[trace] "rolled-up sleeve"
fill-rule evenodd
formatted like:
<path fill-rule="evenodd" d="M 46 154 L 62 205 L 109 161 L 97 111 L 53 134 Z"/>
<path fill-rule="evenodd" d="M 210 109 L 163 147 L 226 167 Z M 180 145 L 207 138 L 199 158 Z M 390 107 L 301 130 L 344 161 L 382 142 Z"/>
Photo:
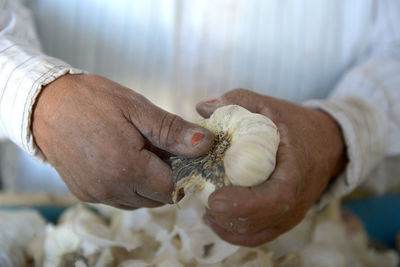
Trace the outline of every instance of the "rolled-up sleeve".
<path fill-rule="evenodd" d="M 400 2 L 396 0 L 377 1 L 377 12 L 372 30 L 370 49 L 366 58 L 347 72 L 338 84 L 328 99 L 324 100 L 313 100 L 303 103 L 307 106 L 320 109 L 330 114 L 341 126 L 346 145 L 349 162 L 343 174 L 330 185 L 321 199 L 322 205 L 334 199 L 344 196 L 353 190 L 365 180 L 374 168 L 386 157 L 400 155 Z"/>
<path fill-rule="evenodd" d="M 0 1 L 2 7 L 0 11 L 0 120 L 0 132 L 1 138 L 9 138 L 26 152 L 33 156 L 41 158 L 40 152 L 35 145 L 31 131 L 31 116 L 35 101 L 42 88 L 62 75 L 69 73 L 81 73 L 81 71 L 72 67 L 66 63 L 58 59 L 47 56 L 41 51 L 40 44 L 35 31 L 33 21 L 31 15 L 27 9 L 17 1 Z"/>

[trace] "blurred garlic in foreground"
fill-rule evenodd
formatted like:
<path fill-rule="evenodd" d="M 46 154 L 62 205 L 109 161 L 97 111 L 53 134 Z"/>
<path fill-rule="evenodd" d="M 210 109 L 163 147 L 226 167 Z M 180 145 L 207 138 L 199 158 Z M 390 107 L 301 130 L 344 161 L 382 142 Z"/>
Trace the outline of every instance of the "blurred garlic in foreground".
<path fill-rule="evenodd" d="M 0 211 L 0 266 L 4 267 L 21 266 L 25 266 L 32 259 L 40 258 L 42 252 L 40 247 L 30 249 L 29 244 L 37 239 L 40 240 L 41 236 L 44 232 L 45 226 L 46 225 L 45 221 L 38 212 L 30 210 L 12 211 L 3 210 L 5 211 Z"/>
<path fill-rule="evenodd" d="M 208 129 L 214 133 L 215 137 L 215 142 L 213 148 L 204 156 L 192 158 L 175 157 L 171 158 L 172 168 L 175 185 L 175 190 L 172 198 L 176 202 L 183 189 L 186 194 L 195 193 L 206 206 L 208 204 L 208 196 L 214 191 L 224 186 L 232 185 L 249 187 L 258 185 L 267 180 L 275 167 L 276 161 L 276 155 L 280 139 L 279 133 L 275 124 L 268 118 L 260 114 L 253 113 L 240 106 L 234 105 L 229 105 L 216 109 L 211 117 L 202 121 L 200 125 Z"/>

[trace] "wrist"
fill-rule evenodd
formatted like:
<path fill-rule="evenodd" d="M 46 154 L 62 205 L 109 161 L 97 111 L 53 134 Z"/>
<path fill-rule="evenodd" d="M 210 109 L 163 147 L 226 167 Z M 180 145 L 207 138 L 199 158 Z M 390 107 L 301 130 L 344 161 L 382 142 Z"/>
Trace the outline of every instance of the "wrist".
<path fill-rule="evenodd" d="M 45 156 L 45 141 L 51 138 L 49 131 L 51 128 L 56 127 L 55 123 L 59 118 L 59 113 L 58 111 L 65 101 L 67 96 L 66 93 L 72 88 L 72 80 L 75 79 L 76 74 L 66 74 L 59 77 L 55 80 L 42 88 L 32 108 L 31 127 L 31 131 L 36 145 Z"/>
<path fill-rule="evenodd" d="M 334 177 L 335 178 L 343 172 L 346 166 L 348 161 L 346 147 L 344 138 L 342 130 L 340 126 L 336 120 L 331 116 L 327 113 L 321 110 L 314 110 L 319 113 L 319 115 L 323 121 L 321 125 L 325 132 L 328 144 L 325 149 L 328 155 L 329 167 L 329 177 L 331 181 Z"/>

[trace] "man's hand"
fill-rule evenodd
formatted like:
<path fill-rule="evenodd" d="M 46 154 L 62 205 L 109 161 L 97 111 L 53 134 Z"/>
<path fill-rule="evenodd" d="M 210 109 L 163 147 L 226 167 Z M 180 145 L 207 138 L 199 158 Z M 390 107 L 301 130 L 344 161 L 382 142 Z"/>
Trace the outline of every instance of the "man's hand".
<path fill-rule="evenodd" d="M 197 111 L 204 117 L 209 117 L 217 107 L 230 104 L 238 104 L 253 112 L 262 114 L 270 118 L 278 127 L 281 136 L 281 140 L 277 156 L 277 165 L 269 180 L 258 186 L 249 188 L 233 186 L 222 188 L 214 192 L 209 199 L 210 208 L 204 217 L 207 224 L 223 239 L 234 244 L 249 246 L 256 246 L 273 239 L 292 228 L 302 220 L 308 210 L 321 195 L 331 178 L 337 176 L 344 167 L 346 162 L 345 149 L 340 128 L 330 116 L 320 111 L 309 109 L 293 103 L 261 95 L 242 89 L 238 89 L 229 92 L 217 100 L 211 100 L 197 104 Z"/>
<path fill-rule="evenodd" d="M 185 156 L 198 156 L 208 151 L 213 143 L 213 136 L 210 131 L 188 122 L 155 106 L 140 94 L 102 77 L 93 75 L 65 75 L 44 88 L 34 109 L 32 128 L 35 141 L 49 162 L 59 173 L 69 188 L 79 199 L 89 202 L 99 202 L 121 208 L 153 207 L 171 202 L 171 194 L 173 187 L 170 167 L 160 158 L 169 153 Z"/>

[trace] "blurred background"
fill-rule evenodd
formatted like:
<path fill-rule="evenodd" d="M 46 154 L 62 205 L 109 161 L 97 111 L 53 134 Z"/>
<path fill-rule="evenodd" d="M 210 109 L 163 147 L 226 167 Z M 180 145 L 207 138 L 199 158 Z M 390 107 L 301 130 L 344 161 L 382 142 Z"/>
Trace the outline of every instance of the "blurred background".
<path fill-rule="evenodd" d="M 358 5 L 372 5 L 373 1 L 352 1 L 352 22 L 340 15 L 340 5 L 332 1 L 327 4 L 315 0 L 287 2 L 283 1 L 258 1 L 218 0 L 214 1 L 154 0 L 71 0 L 67 1 L 45 0 L 32 0 L 24 2 L 32 11 L 44 52 L 49 55 L 60 58 L 77 68 L 105 76 L 141 93 L 158 105 L 187 119 L 194 121 L 198 118 L 193 107 L 200 100 L 217 97 L 231 88 L 245 88 L 298 102 L 311 98 L 322 98 L 326 97 L 346 68 L 353 64 L 366 52 L 367 48 L 363 33 L 368 31 L 366 15 L 357 13 Z M 51 167 L 35 162 L 11 144 L 1 144 L 1 174 L 3 186 L 11 190 L 66 191 L 63 183 Z M 344 31 L 349 27 L 359 27 L 361 35 L 349 35 L 345 40 L 338 38 L 337 33 Z M 291 34 L 296 27 L 308 29 L 305 36 Z M 328 17 L 324 25 L 314 24 L 315 16 Z M 323 49 L 317 52 L 312 49 L 317 39 Z M 327 51 L 334 51 L 329 58 L 322 56 Z M 312 38 L 323 34 L 323 39 Z"/>

